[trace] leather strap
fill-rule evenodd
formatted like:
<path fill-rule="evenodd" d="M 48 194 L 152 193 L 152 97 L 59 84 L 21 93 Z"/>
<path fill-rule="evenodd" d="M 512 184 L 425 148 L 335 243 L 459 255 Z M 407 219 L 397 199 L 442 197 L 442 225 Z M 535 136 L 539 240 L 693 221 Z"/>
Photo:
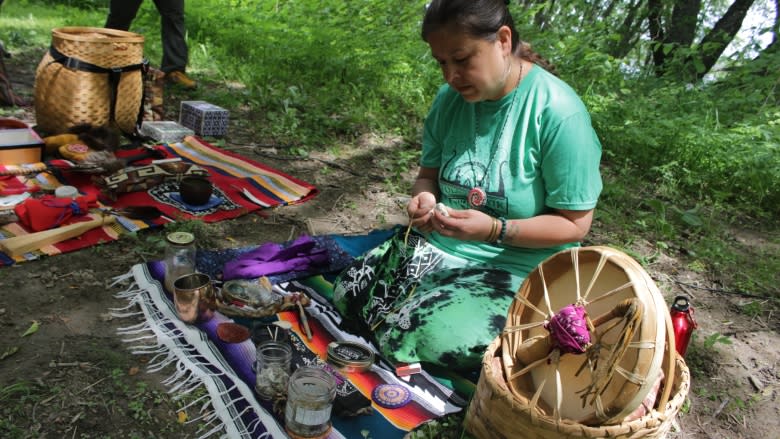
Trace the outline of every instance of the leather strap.
<path fill-rule="evenodd" d="M 138 70 L 146 72 L 148 65 L 148 60 L 144 58 L 141 63 L 118 67 L 112 67 L 106 68 L 72 57 L 70 57 L 60 52 L 52 45 L 49 52 L 53 59 L 52 62 L 56 62 L 70 69 L 108 75 L 109 85 L 109 94 L 110 110 L 109 117 L 112 125 L 116 125 L 115 115 L 118 85 L 124 72 L 130 72 Z M 143 97 L 142 97 L 137 119 L 136 126 L 140 125 L 143 115 Z M 133 133 L 124 133 L 128 135 Z"/>

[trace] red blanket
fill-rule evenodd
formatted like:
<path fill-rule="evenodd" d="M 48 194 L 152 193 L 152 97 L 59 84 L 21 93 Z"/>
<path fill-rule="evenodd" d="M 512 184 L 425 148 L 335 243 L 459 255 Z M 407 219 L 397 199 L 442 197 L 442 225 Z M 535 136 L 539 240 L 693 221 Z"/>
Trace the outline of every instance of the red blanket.
<path fill-rule="evenodd" d="M 156 147 L 167 159 L 180 160 L 183 164 L 193 165 L 206 171 L 213 186 L 213 194 L 205 205 L 193 206 L 186 203 L 179 197 L 177 180 L 169 178 L 144 190 L 116 194 L 115 200 L 105 194 L 93 181 L 97 176 L 83 173 L 71 172 L 66 168 L 58 167 L 59 181 L 53 181 L 54 185 L 65 184 L 76 186 L 82 194 L 96 194 L 102 206 L 118 208 L 134 206 L 155 206 L 165 215 L 153 221 L 142 221 L 119 217 L 117 224 L 93 230 L 79 237 L 43 248 L 25 255 L 13 257 L 0 253 L 0 266 L 38 258 L 42 255 L 55 255 L 118 239 L 122 234 L 160 225 L 176 220 L 198 219 L 209 223 L 237 217 L 266 208 L 301 203 L 315 196 L 319 192 L 313 185 L 257 162 L 213 146 L 196 137 L 187 137 L 180 143 L 160 145 Z M 27 234 L 32 231 L 19 222 L 0 227 L 0 239 Z M 144 162 L 134 163 L 134 167 L 150 165 L 153 160 L 149 159 Z M 27 175 L 27 187 L 37 177 Z M 53 179 L 49 178 L 45 183 L 51 186 Z M 10 181 L 4 186 L 10 188 Z M 45 164 L 41 164 L 42 169 L 46 168 Z M 25 187 L 20 184 L 13 187 Z M 81 217 L 73 220 L 85 220 Z"/>

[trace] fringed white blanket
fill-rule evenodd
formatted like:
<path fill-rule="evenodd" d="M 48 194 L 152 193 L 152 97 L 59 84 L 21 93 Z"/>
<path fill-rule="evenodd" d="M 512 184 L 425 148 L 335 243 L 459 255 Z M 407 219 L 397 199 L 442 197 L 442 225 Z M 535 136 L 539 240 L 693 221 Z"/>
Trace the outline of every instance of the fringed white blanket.
<path fill-rule="evenodd" d="M 150 356 L 148 371 L 155 372 L 166 370 L 173 366 L 174 371 L 165 383 L 176 397 L 183 398 L 202 388 L 208 391 L 205 395 L 188 402 L 188 422 L 199 422 L 202 438 L 219 435 L 231 438 L 287 438 L 282 420 L 276 415 L 272 402 L 257 399 L 253 386 L 255 377 L 253 366 L 256 351 L 251 339 L 240 343 L 225 343 L 216 334 L 217 325 L 233 320 L 218 312 L 207 322 L 192 325 L 182 322 L 177 316 L 169 293 L 163 289 L 164 265 L 161 260 L 133 266 L 130 272 L 115 279 L 113 284 L 123 289 L 116 296 L 128 301 L 128 307 L 112 310 L 112 314 L 118 317 L 139 319 L 140 323 L 122 328 L 119 332 L 133 353 Z M 393 365 L 378 360 L 369 371 L 344 373 L 333 371 L 339 378 L 330 439 L 349 437 L 365 437 L 366 432 L 374 439 L 399 439 L 424 422 L 462 410 L 467 402 L 424 370 L 404 381 L 395 375 Z M 284 311 L 275 317 L 290 322 L 293 328 L 294 362 L 298 364 L 316 364 L 324 367 L 328 344 L 337 340 L 357 340 L 355 336 L 341 329 L 339 315 L 323 295 L 331 286 L 320 277 L 316 276 L 302 280 L 281 281 L 273 285 L 280 293 L 303 292 L 313 300 L 307 308 L 313 339 L 306 339 L 296 312 Z M 388 409 L 372 405 L 371 392 L 377 385 L 389 383 L 406 387 L 412 395 L 410 402 L 402 408 Z M 208 274 L 222 266 L 222 261 L 211 258 L 212 262 L 198 267 Z"/>
<path fill-rule="evenodd" d="M 202 386 L 207 390 L 206 394 L 188 403 L 186 408 L 198 413 L 186 421 L 202 423 L 204 427 L 200 438 L 206 438 L 215 435 L 237 438 L 287 437 L 283 427 L 263 408 L 257 403 L 253 390 L 236 375 L 222 354 L 209 340 L 203 331 L 178 319 L 172 304 L 163 292 L 160 284 L 150 276 L 144 264 L 134 265 L 130 273 L 115 278 L 113 285 L 130 284 L 115 296 L 128 300 L 128 307 L 112 310 L 113 316 L 126 318 L 133 317 L 144 319 L 141 323 L 122 328 L 118 331 L 125 342 L 131 344 L 130 350 L 134 354 L 151 356 L 148 367 L 148 372 L 158 372 L 171 365 L 175 365 L 175 372 L 163 382 L 175 397 L 183 398 Z M 245 416 L 251 411 L 254 416 Z"/>

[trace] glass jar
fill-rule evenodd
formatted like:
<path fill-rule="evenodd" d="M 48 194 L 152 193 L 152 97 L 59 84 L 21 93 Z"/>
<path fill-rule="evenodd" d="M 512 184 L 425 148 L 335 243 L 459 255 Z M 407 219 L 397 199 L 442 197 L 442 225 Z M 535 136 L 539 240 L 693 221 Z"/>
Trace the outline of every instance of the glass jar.
<path fill-rule="evenodd" d="M 285 425 L 289 433 L 302 437 L 322 437 L 331 430 L 331 411 L 336 392 L 336 382 L 332 374 L 322 368 L 314 366 L 307 366 L 297 369 L 290 378 L 288 388 L 288 393 L 285 411 Z"/>
<path fill-rule="evenodd" d="M 291 369 L 292 349 L 290 344 L 281 342 L 274 340 L 267 340 L 258 344 L 256 348 L 256 372 L 255 389 L 259 396 L 264 399 L 275 399 L 284 396 L 287 390 Z"/>
<path fill-rule="evenodd" d="M 173 292 L 173 285 L 175 280 L 180 277 L 195 272 L 196 254 L 196 248 L 194 234 L 186 232 L 174 232 L 166 235 L 165 266 L 165 277 L 164 279 L 165 287 L 168 291 Z"/>
<path fill-rule="evenodd" d="M 256 346 L 263 342 L 270 340 L 276 341 L 285 344 L 291 344 L 290 333 L 292 326 L 288 321 L 278 320 L 280 321 L 268 322 L 256 322 L 252 325 L 251 332 L 251 339 Z"/>

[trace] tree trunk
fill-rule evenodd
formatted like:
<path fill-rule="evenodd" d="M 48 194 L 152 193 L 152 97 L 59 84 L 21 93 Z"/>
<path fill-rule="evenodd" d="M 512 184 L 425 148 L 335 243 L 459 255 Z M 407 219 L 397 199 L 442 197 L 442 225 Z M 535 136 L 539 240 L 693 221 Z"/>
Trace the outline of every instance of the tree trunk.
<path fill-rule="evenodd" d="M 698 17 L 701 10 L 701 0 L 676 0 L 673 7 L 671 20 L 667 29 L 665 43 L 670 43 L 677 47 L 690 47 L 694 40 L 696 33 Z"/>
<path fill-rule="evenodd" d="M 670 19 L 665 24 L 663 0 L 648 0 L 648 24 L 651 38 L 654 43 L 652 50 L 652 57 L 656 75 L 660 76 L 674 72 L 681 75 L 681 79 L 688 81 L 700 79 L 710 71 L 740 29 L 743 21 L 755 0 L 735 0 L 724 14 L 697 45 L 694 39 L 697 33 L 698 17 L 702 7 L 702 0 L 674 0 Z M 689 50 L 683 52 L 679 49 L 695 49 L 695 53 Z M 671 67 L 674 61 L 676 67 Z"/>
<path fill-rule="evenodd" d="M 773 27 L 773 36 L 772 45 L 776 44 L 778 40 L 778 34 L 780 34 L 780 0 L 775 0 L 775 11 L 776 11 L 774 24 Z"/>
<path fill-rule="evenodd" d="M 705 71 L 699 73 L 702 75 L 710 71 L 726 48 L 731 42 L 740 29 L 748 11 L 756 0 L 736 0 L 700 43 L 700 60 L 704 67 Z"/>
<path fill-rule="evenodd" d="M 662 19 L 663 4 L 661 0 L 648 0 L 648 15 L 647 13 L 649 34 L 652 42 L 652 58 L 657 76 L 662 76 L 665 70 L 666 58 L 666 53 L 664 47 L 665 41 L 665 37 Z"/>
<path fill-rule="evenodd" d="M 622 58 L 628 54 L 634 47 L 640 36 L 642 23 L 645 17 L 642 13 L 642 7 L 645 0 L 632 0 L 632 3 L 626 8 L 627 12 L 621 24 L 617 30 L 618 35 L 620 36 L 619 40 L 612 44 L 607 48 L 607 52 L 612 56 L 616 58 Z"/>

